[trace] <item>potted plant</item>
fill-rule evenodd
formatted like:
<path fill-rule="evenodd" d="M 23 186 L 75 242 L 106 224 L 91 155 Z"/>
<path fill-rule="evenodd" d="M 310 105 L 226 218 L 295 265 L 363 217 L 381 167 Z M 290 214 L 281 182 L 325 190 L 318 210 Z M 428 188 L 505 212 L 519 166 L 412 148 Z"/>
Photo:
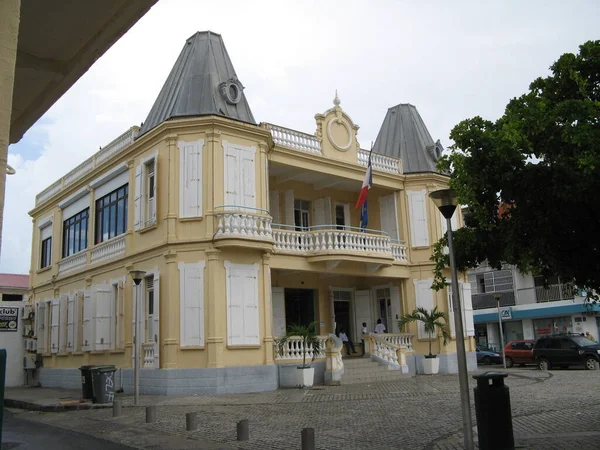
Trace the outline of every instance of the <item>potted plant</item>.
<path fill-rule="evenodd" d="M 450 336 L 450 332 L 448 326 L 448 318 L 446 313 L 438 310 L 436 305 L 431 311 L 421 307 L 415 309 L 412 313 L 403 315 L 399 320 L 399 328 L 403 329 L 406 324 L 413 322 L 419 322 L 423 323 L 425 331 L 429 334 L 429 354 L 425 356 L 423 363 L 423 370 L 425 374 L 436 374 L 439 370 L 439 360 L 436 355 L 432 354 L 432 343 L 433 335 L 437 330 L 441 331 L 443 338 L 443 344 L 446 345 Z"/>
<path fill-rule="evenodd" d="M 297 385 L 300 387 L 312 387 L 314 380 L 314 367 L 310 367 L 306 362 L 306 356 L 310 347 L 313 351 L 311 362 L 321 352 L 321 344 L 315 332 L 317 322 L 313 322 L 308 325 L 301 325 L 291 324 L 288 328 L 287 332 L 285 336 L 277 340 L 277 352 L 282 355 L 291 337 L 300 337 L 302 353 L 302 365 L 297 367 L 296 373 L 297 379 Z"/>

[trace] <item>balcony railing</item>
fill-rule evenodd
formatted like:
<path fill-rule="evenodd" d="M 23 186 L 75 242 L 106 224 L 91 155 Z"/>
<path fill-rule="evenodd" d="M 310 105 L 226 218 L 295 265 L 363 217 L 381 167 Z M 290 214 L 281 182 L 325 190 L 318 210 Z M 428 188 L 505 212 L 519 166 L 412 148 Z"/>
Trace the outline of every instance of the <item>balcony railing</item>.
<path fill-rule="evenodd" d="M 302 360 L 304 351 L 304 344 L 301 337 L 293 336 L 288 338 L 283 347 L 281 353 L 276 352 L 275 357 L 276 361 L 283 361 Z M 330 336 L 321 335 L 316 337 L 320 343 L 320 352 L 315 354 L 315 353 L 311 345 L 306 351 L 306 360 L 308 361 L 312 360 L 314 354 L 314 359 L 320 359 L 325 358 L 325 352 L 326 344 Z"/>
<path fill-rule="evenodd" d="M 495 295 L 500 295 L 500 306 L 502 307 L 515 305 L 515 295 L 514 291 L 508 291 L 504 292 L 493 293 L 477 294 L 472 294 L 472 305 L 474 310 L 490 308 L 494 308 L 498 306 Z"/>
<path fill-rule="evenodd" d="M 271 225 L 272 219 L 268 211 L 260 209 L 233 205 L 223 205 L 215 208 L 215 215 L 217 222 L 217 232 L 215 236 L 216 239 L 231 238 L 248 238 L 262 240 L 269 240 L 273 239 Z"/>
<path fill-rule="evenodd" d="M 58 270 L 59 274 L 63 274 L 69 272 L 81 269 L 85 267 L 87 263 L 87 259 L 88 251 L 81 251 L 59 261 L 58 264 L 59 269 Z"/>
<path fill-rule="evenodd" d="M 384 231 L 366 229 L 362 230 L 352 227 L 343 227 L 339 228 L 335 225 L 322 225 L 299 229 L 290 225 L 274 224 L 273 229 L 274 251 L 280 253 L 316 255 L 324 253 L 335 253 L 339 252 L 382 256 L 392 258 L 397 261 L 406 261 L 406 246 L 401 242 L 393 242 Z"/>
<path fill-rule="evenodd" d="M 61 178 L 45 189 L 36 196 L 36 206 L 41 204 L 56 194 L 74 183 L 109 159 L 118 154 L 133 143 L 139 132 L 139 127 L 134 126 L 116 138 L 94 155 L 86 160 Z"/>
<path fill-rule="evenodd" d="M 570 300 L 574 299 L 575 291 L 574 285 L 569 283 L 565 284 L 560 284 L 550 285 L 546 288 L 542 286 L 535 287 L 536 300 L 539 304 L 539 302 L 546 302 L 566 300 Z"/>
<path fill-rule="evenodd" d="M 312 135 L 267 123 L 266 126 L 271 133 L 275 144 L 285 147 L 303 151 L 306 152 L 316 154 L 322 154 L 321 144 L 318 138 Z"/>
<path fill-rule="evenodd" d="M 397 174 L 403 174 L 402 160 L 398 159 L 379 154 L 373 153 L 371 156 L 371 164 L 373 169 Z M 370 151 L 359 149 L 357 155 L 358 160 L 358 164 L 364 166 L 368 166 L 369 155 Z"/>
<path fill-rule="evenodd" d="M 115 258 L 124 254 L 126 249 L 126 235 L 124 234 L 102 243 L 95 246 L 91 249 L 91 256 L 90 260 L 91 264 Z"/>

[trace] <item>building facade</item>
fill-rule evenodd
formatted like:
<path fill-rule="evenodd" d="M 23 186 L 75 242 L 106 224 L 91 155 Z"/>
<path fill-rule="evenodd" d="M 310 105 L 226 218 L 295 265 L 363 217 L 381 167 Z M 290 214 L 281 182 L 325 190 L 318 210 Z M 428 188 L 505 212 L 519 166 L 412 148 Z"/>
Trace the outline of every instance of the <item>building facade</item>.
<path fill-rule="evenodd" d="M 564 282 L 557 277 L 548 280 L 545 285 L 543 277 L 520 273 L 514 266 L 505 266 L 500 270 L 495 270 L 484 264 L 476 269 L 469 271 L 469 281 L 471 286 L 477 344 L 498 350 L 511 340 L 536 339 L 544 335 L 559 333 L 589 333 L 597 340 L 600 327 L 600 319 L 597 315 L 600 309 L 597 305 L 585 305 L 585 293 L 579 291 L 572 283 Z M 505 343 L 501 343 L 499 327 L 501 322 Z"/>
<path fill-rule="evenodd" d="M 419 306 L 451 312 L 447 291 L 432 292 L 431 247 L 445 231 L 443 221 L 428 193 L 448 186 L 448 177 L 435 171 L 442 145 L 434 143 L 415 107 L 404 103 L 389 109 L 371 155 L 360 147 L 357 137 L 358 126 L 342 108 L 336 94 L 333 107 L 315 116 L 317 132 L 313 135 L 255 121 L 220 35 L 205 32 L 189 37 L 142 128 L 133 127 L 38 195 L 33 211 L 32 294 L 36 312 L 37 352 L 44 355 L 40 378 L 43 386 L 79 386 L 79 366 L 86 364 L 116 364 L 124 389 L 130 389 L 132 378 L 134 305 L 138 299 L 142 366 L 141 391 L 150 393 L 243 392 L 275 389 L 282 384 L 284 368 L 298 359 L 298 349 L 290 346 L 283 355 L 275 352 L 275 341 L 290 325 L 315 323 L 327 349 L 316 357 L 323 378 L 328 370 L 343 373 L 342 354 L 331 335 L 343 328 L 353 341 L 360 344 L 362 322 L 372 331 L 380 318 L 388 332 L 376 339 L 369 350 L 382 363 L 415 373 L 428 346 L 427 334 L 415 324 L 405 334 L 398 331 L 397 318 Z M 370 158 L 374 180 L 368 196 L 368 226 L 359 229 L 360 211 L 354 207 Z M 457 371 L 455 340 L 443 347 L 438 337 L 441 372 Z M 474 336 L 469 282 L 461 282 L 467 335 Z M 145 270 L 145 277 L 137 290 L 128 274 L 132 270 Z M 467 339 L 470 367 L 475 367 L 474 340 Z M 462 224 L 457 213 L 453 224 Z"/>

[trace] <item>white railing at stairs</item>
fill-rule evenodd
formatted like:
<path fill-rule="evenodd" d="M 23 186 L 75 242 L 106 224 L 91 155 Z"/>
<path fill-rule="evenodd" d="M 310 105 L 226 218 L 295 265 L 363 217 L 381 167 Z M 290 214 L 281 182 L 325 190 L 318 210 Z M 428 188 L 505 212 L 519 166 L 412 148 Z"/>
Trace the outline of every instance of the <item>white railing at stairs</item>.
<path fill-rule="evenodd" d="M 269 215 L 268 211 L 255 208 L 251 208 L 233 205 L 224 205 L 215 208 L 215 216 L 217 220 L 217 231 L 215 238 L 240 237 L 272 240 L 272 232 L 271 225 L 272 219 Z"/>
<path fill-rule="evenodd" d="M 139 133 L 140 127 L 133 126 L 101 149 L 94 155 L 86 160 L 47 188 L 40 192 L 36 197 L 36 206 L 40 205 L 60 191 L 67 188 L 82 177 L 113 157 L 121 152 L 132 144 Z"/>
<path fill-rule="evenodd" d="M 154 343 L 142 344 L 142 353 L 143 359 L 142 368 L 155 368 L 154 347 Z"/>
<path fill-rule="evenodd" d="M 412 344 L 412 339 L 413 335 L 409 333 L 385 333 L 383 334 L 378 334 L 377 336 L 393 344 L 406 347 L 408 351 L 413 351 Z"/>
<path fill-rule="evenodd" d="M 302 360 L 303 357 L 304 345 L 300 337 L 293 336 L 288 338 L 280 353 L 276 351 L 275 359 L 279 361 L 294 360 Z M 322 335 L 317 336 L 320 343 L 321 348 L 320 352 L 316 354 L 315 359 L 320 359 L 325 358 L 325 352 L 326 344 L 329 338 L 328 336 Z M 306 360 L 309 361 L 313 360 L 314 351 L 312 347 L 309 347 L 306 352 Z"/>
<path fill-rule="evenodd" d="M 371 353 L 372 358 L 387 366 L 392 370 L 400 370 L 404 373 L 408 372 L 408 367 L 406 361 L 405 353 L 407 352 L 406 346 L 393 343 L 381 337 L 381 335 L 371 334 L 370 339 L 372 344 Z"/>
<path fill-rule="evenodd" d="M 373 169 L 396 174 L 403 174 L 402 160 L 375 153 L 371 153 L 371 164 Z M 357 153 L 358 164 L 364 166 L 368 166 L 369 155 L 369 151 L 360 148 Z"/>

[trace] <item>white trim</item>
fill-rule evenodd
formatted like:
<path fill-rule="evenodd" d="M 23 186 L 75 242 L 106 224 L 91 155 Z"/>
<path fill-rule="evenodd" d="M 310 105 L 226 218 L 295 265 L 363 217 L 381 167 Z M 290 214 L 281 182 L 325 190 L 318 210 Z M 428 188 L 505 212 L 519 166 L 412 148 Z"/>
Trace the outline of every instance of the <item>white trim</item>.
<path fill-rule="evenodd" d="M 68 219 L 81 212 L 87 208 L 90 208 L 91 200 L 90 196 L 87 192 L 86 194 L 72 203 L 65 207 L 62 211 L 62 216 L 63 214 L 62 220 L 63 222 Z"/>
<path fill-rule="evenodd" d="M 89 186 L 85 186 L 77 191 L 75 193 L 58 203 L 58 207 L 63 210 L 68 206 L 72 204 L 89 193 L 91 189 L 90 188 Z"/>
<path fill-rule="evenodd" d="M 54 213 L 52 213 L 52 214 L 42 219 L 39 219 L 37 222 L 37 227 L 40 229 L 44 228 L 48 226 L 52 225 L 54 217 Z"/>
<path fill-rule="evenodd" d="M 350 125 L 344 120 L 336 117 L 331 119 L 328 124 L 327 129 L 327 135 L 329 140 L 334 147 L 338 150 L 344 152 L 348 150 L 352 144 L 353 140 L 353 134 Z M 333 123 L 340 123 L 346 130 L 348 132 L 349 138 L 347 145 L 341 146 L 334 141 L 331 130 Z"/>
<path fill-rule="evenodd" d="M 141 158 L 140 161 L 143 164 L 145 164 L 151 160 L 158 157 L 158 149 L 154 149 L 156 150 L 151 154 L 148 156 Z"/>
<path fill-rule="evenodd" d="M 90 182 L 90 187 L 94 189 L 106 183 L 124 172 L 128 171 L 128 162 L 124 162 L 119 165 L 97 178 Z"/>

